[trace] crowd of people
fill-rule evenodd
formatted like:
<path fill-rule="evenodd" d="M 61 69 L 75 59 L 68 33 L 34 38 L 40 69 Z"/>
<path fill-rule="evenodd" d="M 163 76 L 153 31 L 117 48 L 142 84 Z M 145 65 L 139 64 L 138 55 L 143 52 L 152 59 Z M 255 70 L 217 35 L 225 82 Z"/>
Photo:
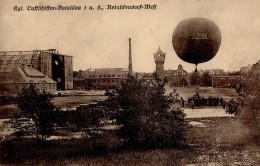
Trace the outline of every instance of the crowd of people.
<path fill-rule="evenodd" d="M 188 97 L 188 102 L 191 106 L 193 110 L 194 106 L 219 106 L 219 105 L 223 107 L 224 110 L 225 108 L 226 102 L 221 96 L 220 98 L 215 96 L 209 96 L 208 98 L 204 97 L 201 97 L 198 93 L 193 96 L 189 98 Z"/>

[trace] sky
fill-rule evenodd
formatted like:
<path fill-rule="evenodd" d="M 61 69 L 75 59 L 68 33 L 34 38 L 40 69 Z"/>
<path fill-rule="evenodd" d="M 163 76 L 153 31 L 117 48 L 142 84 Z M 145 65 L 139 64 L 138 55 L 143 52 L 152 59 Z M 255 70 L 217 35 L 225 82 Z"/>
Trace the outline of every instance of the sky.
<path fill-rule="evenodd" d="M 137 72 L 151 72 L 155 71 L 155 66 L 153 54 L 157 51 L 160 45 L 161 50 L 166 53 L 165 69 L 176 69 L 180 63 L 188 73 L 195 70 L 195 65 L 182 61 L 176 54 L 172 45 L 172 36 L 174 29 L 183 19 L 195 17 L 202 17 L 207 18 L 215 22 L 218 26 L 221 32 L 221 44 L 218 52 L 213 59 L 205 63 L 199 64 L 198 69 L 223 69 L 226 71 L 238 71 L 240 67 L 255 63 L 260 60 L 260 1 L 256 0 L 149 0 L 45 0 L 0 0 L 0 51 L 44 50 L 53 48 L 58 49 L 59 53 L 67 55 L 73 56 L 73 70 L 85 70 L 91 68 L 128 68 L 128 39 L 132 38 L 132 48 L 133 70 Z M 48 5 L 54 6 L 61 5 L 65 6 L 70 5 L 85 6 L 89 7 L 91 4 L 95 9 L 99 5 L 105 9 L 103 11 L 95 10 L 67 11 L 28 11 L 27 6 Z M 107 10 L 106 5 L 122 5 L 135 5 L 156 4 L 156 10 Z M 13 10 L 15 6 L 23 6 L 24 10 L 19 12 Z"/>

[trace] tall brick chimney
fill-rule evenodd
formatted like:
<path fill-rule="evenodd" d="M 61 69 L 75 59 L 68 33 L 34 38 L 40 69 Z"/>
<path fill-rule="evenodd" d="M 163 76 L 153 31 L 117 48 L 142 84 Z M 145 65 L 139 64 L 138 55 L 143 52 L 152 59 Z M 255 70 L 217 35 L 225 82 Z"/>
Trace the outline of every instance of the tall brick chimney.
<path fill-rule="evenodd" d="M 131 43 L 131 38 L 129 38 L 129 64 L 128 68 L 129 70 L 129 74 L 132 74 L 132 56 Z"/>

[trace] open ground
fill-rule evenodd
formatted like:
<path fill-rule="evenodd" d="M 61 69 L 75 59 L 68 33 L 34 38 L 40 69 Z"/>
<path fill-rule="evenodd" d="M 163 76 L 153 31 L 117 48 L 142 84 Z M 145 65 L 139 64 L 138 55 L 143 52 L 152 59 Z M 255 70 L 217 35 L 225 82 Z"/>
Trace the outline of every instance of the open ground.
<path fill-rule="evenodd" d="M 106 138 L 104 138 L 108 146 L 103 147 L 103 150 L 92 154 L 89 149 L 90 147 L 88 140 L 75 139 L 50 140 L 44 148 L 36 146 L 34 140 L 22 141 L 24 142 L 14 144 L 11 148 L 16 149 L 12 153 L 10 160 L 17 164 L 26 165 L 185 165 L 189 166 L 212 165 L 220 166 L 221 165 L 237 165 L 242 166 L 246 165 L 250 166 L 254 165 L 256 166 L 260 164 L 260 147 L 253 142 L 250 142 L 249 133 L 235 118 L 229 117 L 220 117 L 216 118 L 202 118 L 188 119 L 188 121 L 203 123 L 203 126 L 190 125 L 187 135 L 187 144 L 177 148 L 149 149 L 142 149 L 128 148 L 120 147 L 120 142 L 116 137 L 113 131 L 109 131 Z M 19 145 L 20 148 L 15 148 L 15 145 Z M 19 157 L 17 158 L 11 157 L 13 156 Z"/>
<path fill-rule="evenodd" d="M 210 107 L 196 108 L 192 111 L 187 104 L 183 109 L 187 115 L 186 119 L 189 124 L 186 143 L 182 146 L 177 148 L 151 149 L 125 149 L 114 133 L 114 130 L 104 129 L 108 136 L 101 141 L 104 145 L 103 150 L 93 154 L 89 152 L 89 143 L 87 139 L 83 140 L 77 137 L 70 137 L 73 135 L 63 135 L 65 139 L 53 139 L 49 140 L 45 148 L 35 146 L 35 140 L 28 139 L 22 143 L 14 143 L 12 155 L 19 158 L 8 158 L 12 163 L 0 160 L 6 164 L 37 165 L 188 165 L 260 165 L 260 150 L 259 145 L 255 144 L 250 137 L 250 133 L 236 118 L 225 113 L 224 109 L 220 107 Z M 52 100 L 56 106 L 61 108 L 74 107 L 80 104 L 87 103 L 94 99 L 107 99 L 104 95 L 104 91 L 70 91 L 72 92 L 63 91 L 61 97 L 56 97 Z M 0 108 L 1 114 L 1 128 L 0 126 L 2 144 L 11 132 L 3 122 L 12 116 L 13 112 L 17 112 L 15 105 L 7 105 Z M 233 89 L 209 88 L 199 88 L 199 93 L 202 95 L 215 96 L 222 97 L 227 100 L 237 96 Z M 176 88 L 177 92 L 186 100 L 194 94 L 196 88 Z M 167 92 L 173 89 L 168 87 Z M 19 144 L 20 148 L 14 146 Z M 1 153 L 6 153 L 1 149 Z"/>

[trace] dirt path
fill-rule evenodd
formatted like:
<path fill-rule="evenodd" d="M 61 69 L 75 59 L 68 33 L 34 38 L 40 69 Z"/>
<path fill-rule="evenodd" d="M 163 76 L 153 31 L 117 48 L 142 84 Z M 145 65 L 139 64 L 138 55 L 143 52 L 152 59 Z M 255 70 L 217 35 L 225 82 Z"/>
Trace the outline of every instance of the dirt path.
<path fill-rule="evenodd" d="M 200 109 L 196 108 L 196 109 L 187 108 L 185 109 L 184 110 L 184 111 L 186 114 L 187 115 L 186 118 L 195 118 L 212 117 L 227 117 L 232 116 L 234 115 L 230 115 L 226 113 L 224 109 L 220 108 L 208 108 Z"/>

